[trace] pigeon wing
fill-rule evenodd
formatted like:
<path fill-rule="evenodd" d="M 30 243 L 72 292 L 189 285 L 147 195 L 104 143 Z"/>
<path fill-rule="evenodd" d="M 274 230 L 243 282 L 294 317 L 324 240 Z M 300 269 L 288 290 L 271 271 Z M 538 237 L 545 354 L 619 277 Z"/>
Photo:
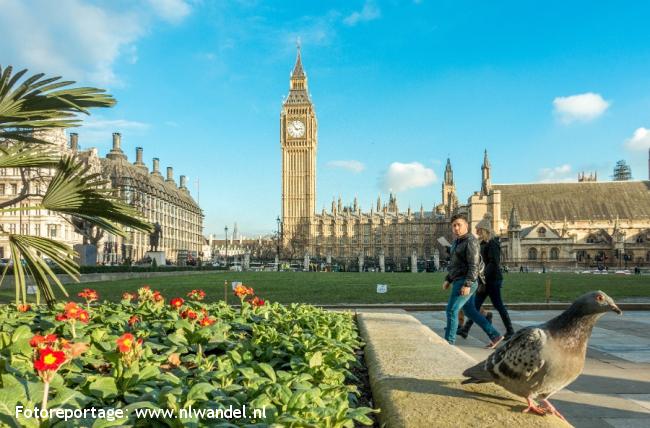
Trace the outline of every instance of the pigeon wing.
<path fill-rule="evenodd" d="M 508 341 L 501 346 L 492 354 L 488 358 L 485 362 L 485 368 L 498 383 L 499 380 L 508 382 L 527 381 L 542 369 L 545 364 L 545 361 L 542 356 L 542 350 L 545 345 L 548 337 L 542 328 L 532 326 L 520 330 Z"/>

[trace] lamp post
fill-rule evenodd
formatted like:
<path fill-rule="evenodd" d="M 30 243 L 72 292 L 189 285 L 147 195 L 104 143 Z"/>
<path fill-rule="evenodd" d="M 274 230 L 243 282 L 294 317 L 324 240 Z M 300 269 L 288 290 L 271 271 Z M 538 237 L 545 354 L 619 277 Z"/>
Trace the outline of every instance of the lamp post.
<path fill-rule="evenodd" d="M 227 269 L 228 267 L 228 228 L 226 225 L 224 229 L 225 231 L 225 265 Z"/>
<path fill-rule="evenodd" d="M 278 262 L 276 267 L 277 271 L 280 271 L 280 250 L 281 242 L 280 244 L 281 238 L 280 230 L 281 226 L 281 221 L 279 216 L 278 215 L 276 219 L 277 225 L 277 252 Z"/>

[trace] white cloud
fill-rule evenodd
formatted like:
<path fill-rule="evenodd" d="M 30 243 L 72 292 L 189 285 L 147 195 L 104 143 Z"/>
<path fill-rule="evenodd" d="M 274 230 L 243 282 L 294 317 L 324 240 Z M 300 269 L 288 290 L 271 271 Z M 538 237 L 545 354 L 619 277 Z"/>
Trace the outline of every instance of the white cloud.
<path fill-rule="evenodd" d="M 542 168 L 539 172 L 539 181 L 548 183 L 551 182 L 560 182 L 575 181 L 577 180 L 572 171 L 572 166 L 568 164 L 564 164 L 559 166 L 551 168 Z"/>
<path fill-rule="evenodd" d="M 625 142 L 625 147 L 630 150 L 636 151 L 647 150 L 650 146 L 650 129 L 641 127 L 636 129 L 632 137 Z"/>
<path fill-rule="evenodd" d="M 379 18 L 381 15 L 381 11 L 374 2 L 370 0 L 366 0 L 366 1 L 361 11 L 356 11 L 346 17 L 343 21 L 346 25 L 350 26 L 354 26 L 360 22 L 365 22 L 373 20 Z"/>
<path fill-rule="evenodd" d="M 156 11 L 135 5 L 128 9 L 117 10 L 111 2 L 97 4 L 81 0 L 60 0 L 55 2 L 47 0 L 0 0 L 0 55 L 3 65 L 13 65 L 18 69 L 28 68 L 32 73 L 45 72 L 47 76 L 60 75 L 65 79 L 105 87 L 122 83 L 115 70 L 115 63 L 120 59 L 131 65 L 138 60 L 136 42 L 145 35 L 155 14 L 168 21 L 174 16 L 175 22 L 183 16 L 183 6 L 178 6 L 179 1 L 151 2 Z"/>
<path fill-rule="evenodd" d="M 437 178 L 433 170 L 424 166 L 418 162 L 407 163 L 393 162 L 389 167 L 384 176 L 382 185 L 384 190 L 397 192 L 404 191 L 409 189 L 428 186 L 437 181 Z"/>
<path fill-rule="evenodd" d="M 336 161 L 331 161 L 326 164 L 327 167 L 332 168 L 339 168 L 347 170 L 356 173 L 362 172 L 365 168 L 364 164 L 358 161 L 354 160 L 334 160 Z"/>
<path fill-rule="evenodd" d="M 149 0 L 149 3 L 157 15 L 165 21 L 176 24 L 183 20 L 191 11 L 190 6 L 183 0 Z"/>
<path fill-rule="evenodd" d="M 563 123 L 568 124 L 575 121 L 590 121 L 600 116 L 606 111 L 611 102 L 604 100 L 600 94 L 589 92 L 588 93 L 573 95 L 565 97 L 556 97 L 553 102 L 555 112 Z"/>

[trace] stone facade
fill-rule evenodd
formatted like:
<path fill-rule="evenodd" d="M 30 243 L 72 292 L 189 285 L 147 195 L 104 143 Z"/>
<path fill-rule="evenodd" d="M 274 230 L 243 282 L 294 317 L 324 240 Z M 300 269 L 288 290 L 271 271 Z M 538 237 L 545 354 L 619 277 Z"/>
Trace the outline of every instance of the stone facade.
<path fill-rule="evenodd" d="M 436 242 L 438 237 L 445 236 L 449 239 L 449 216 L 458 204 L 451 165 L 448 160 L 442 190 L 442 204 L 429 211 L 413 211 L 409 208 L 406 212 L 399 212 L 397 197 L 391 194 L 387 203 L 383 205 L 380 196 L 371 211 L 363 212 L 356 199 L 352 204 L 344 206 L 341 199 L 332 202 L 331 210 L 316 213 L 316 160 L 318 141 L 318 126 L 314 106 L 308 92 L 307 76 L 303 68 L 300 50 L 290 79 L 290 92 L 283 104 L 280 119 L 280 138 L 282 154 L 282 225 L 283 257 L 303 261 L 305 254 L 321 261 L 344 260 L 354 265 L 361 259 L 366 266 L 378 266 L 380 257 L 384 259 L 387 269 L 410 269 L 414 251 L 419 260 L 432 260 L 435 254 L 439 255 L 445 248 Z"/>

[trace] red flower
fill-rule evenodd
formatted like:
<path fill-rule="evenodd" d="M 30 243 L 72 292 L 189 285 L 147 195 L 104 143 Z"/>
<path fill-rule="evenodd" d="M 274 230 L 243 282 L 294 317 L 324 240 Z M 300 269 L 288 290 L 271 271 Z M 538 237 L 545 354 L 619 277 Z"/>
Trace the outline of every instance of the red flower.
<path fill-rule="evenodd" d="M 56 320 L 59 321 L 66 321 L 68 319 L 66 315 L 64 314 L 57 314 L 55 317 Z"/>
<path fill-rule="evenodd" d="M 131 327 L 140 321 L 138 316 L 137 315 L 133 315 L 129 318 L 128 323 Z"/>
<path fill-rule="evenodd" d="M 181 311 L 181 316 L 183 319 L 187 318 L 192 320 L 196 320 L 198 316 L 196 312 L 190 309 L 185 309 L 182 313 Z"/>
<path fill-rule="evenodd" d="M 96 290 L 91 289 L 87 288 L 83 288 L 82 292 L 78 293 L 78 297 L 80 297 L 86 300 L 86 302 L 90 303 L 91 302 L 99 299 L 99 296 Z"/>
<path fill-rule="evenodd" d="M 195 289 L 191 291 L 186 295 L 191 299 L 199 301 L 202 300 L 206 297 L 206 294 L 203 290 L 199 289 Z"/>
<path fill-rule="evenodd" d="M 126 292 L 125 291 L 122 295 L 122 300 L 126 300 L 130 301 L 137 297 L 134 293 Z"/>
<path fill-rule="evenodd" d="M 49 347 L 40 350 L 38 359 L 34 363 L 34 367 L 38 372 L 45 371 L 55 371 L 66 361 L 65 353 L 61 351 L 56 351 Z"/>
<path fill-rule="evenodd" d="M 254 296 L 250 303 L 254 306 L 259 307 L 259 306 L 263 306 L 265 305 L 265 301 L 257 296 Z"/>
<path fill-rule="evenodd" d="M 31 347 L 37 347 L 42 344 L 45 344 L 45 337 L 40 335 L 34 335 L 30 341 L 30 343 L 29 341 Z"/>
<path fill-rule="evenodd" d="M 83 310 L 79 307 L 77 303 L 73 302 L 69 302 L 65 305 L 64 310 L 64 312 L 66 317 L 72 319 L 77 319 L 79 312 Z"/>
<path fill-rule="evenodd" d="M 215 323 L 216 320 L 212 318 L 205 316 L 199 322 L 200 325 L 203 326 L 209 326 Z"/>
<path fill-rule="evenodd" d="M 234 294 L 241 299 L 248 295 L 253 295 L 255 291 L 251 288 L 240 284 L 236 286 L 234 290 Z"/>
<path fill-rule="evenodd" d="M 88 312 L 84 310 L 80 310 L 77 315 L 77 318 L 80 322 L 87 323 L 89 322 L 89 316 Z"/>
<path fill-rule="evenodd" d="M 135 340 L 134 336 L 130 333 L 126 333 L 116 340 L 116 343 L 120 352 L 122 353 L 126 353 L 130 351 L 134 345 L 134 340 Z"/>
<path fill-rule="evenodd" d="M 32 307 L 28 304 L 21 304 L 17 306 L 17 310 L 20 312 L 26 312 L 30 310 L 31 308 Z"/>
<path fill-rule="evenodd" d="M 153 294 L 153 298 L 155 302 L 159 302 L 164 300 L 164 298 L 159 291 L 154 291 Z"/>
<path fill-rule="evenodd" d="M 172 298 L 170 301 L 170 305 L 174 308 L 178 310 L 184 303 L 184 299 L 179 297 L 175 297 L 177 298 Z"/>

